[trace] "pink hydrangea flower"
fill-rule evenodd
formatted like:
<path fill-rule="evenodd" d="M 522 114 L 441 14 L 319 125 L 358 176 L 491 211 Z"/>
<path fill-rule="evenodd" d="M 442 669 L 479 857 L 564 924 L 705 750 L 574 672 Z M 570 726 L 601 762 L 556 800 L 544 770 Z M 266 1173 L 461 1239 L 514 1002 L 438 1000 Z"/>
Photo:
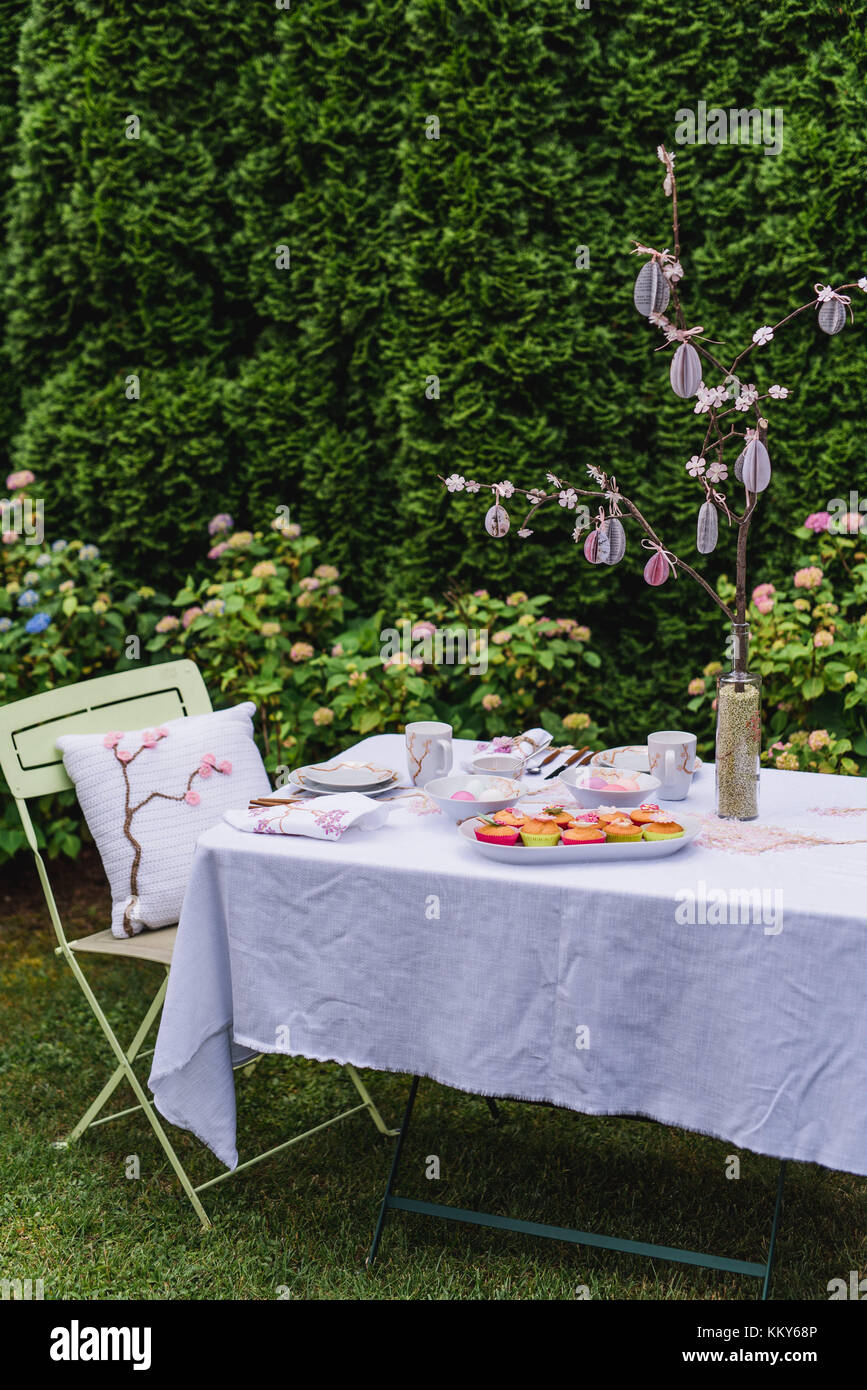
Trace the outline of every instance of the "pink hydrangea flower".
<path fill-rule="evenodd" d="M 199 804 L 201 799 L 199 795 L 196 791 L 189 789 L 186 793 L 184 799 L 189 806 L 195 806 Z"/>
<path fill-rule="evenodd" d="M 688 694 L 692 696 L 701 695 L 705 693 L 705 683 L 703 678 L 693 678 L 688 685 Z"/>
<path fill-rule="evenodd" d="M 116 747 L 124 735 L 120 732 L 108 732 L 103 739 L 103 747 L 110 749 Z"/>
<path fill-rule="evenodd" d="M 11 492 L 28 486 L 35 482 L 35 476 L 28 468 L 11 473 L 6 480 L 6 486 Z"/>
<path fill-rule="evenodd" d="M 7 545 L 14 544 L 18 537 L 18 533 L 13 530 L 2 532 L 2 542 Z"/>
<path fill-rule="evenodd" d="M 825 511 L 821 511 L 807 516 L 804 522 L 804 527 L 818 533 L 827 531 L 831 520 L 829 512 Z"/>
<path fill-rule="evenodd" d="M 232 772 L 232 763 L 228 760 L 222 760 L 217 766 L 217 770 L 224 775 L 230 775 Z"/>
<path fill-rule="evenodd" d="M 228 548 L 228 542 L 220 542 L 211 548 L 207 553 L 207 559 L 218 559 Z"/>
<path fill-rule="evenodd" d="M 184 629 L 187 629 L 203 611 L 200 606 L 192 606 L 183 613 L 181 620 Z"/>
<path fill-rule="evenodd" d="M 771 612 L 774 606 L 774 600 L 768 596 L 764 596 L 754 601 L 760 614 L 765 615 Z"/>
<path fill-rule="evenodd" d="M 827 629 L 821 629 L 815 633 L 813 640 L 814 648 L 822 648 L 827 647 L 833 644 L 833 634 Z"/>
<path fill-rule="evenodd" d="M 795 587 L 809 589 L 818 587 L 822 584 L 823 572 L 821 568 L 817 566 L 809 566 L 801 569 L 795 573 L 793 582 Z"/>
<path fill-rule="evenodd" d="M 772 583 L 764 583 L 755 587 L 752 594 L 753 601 L 756 602 L 763 598 L 772 596 L 776 592 L 775 587 Z"/>

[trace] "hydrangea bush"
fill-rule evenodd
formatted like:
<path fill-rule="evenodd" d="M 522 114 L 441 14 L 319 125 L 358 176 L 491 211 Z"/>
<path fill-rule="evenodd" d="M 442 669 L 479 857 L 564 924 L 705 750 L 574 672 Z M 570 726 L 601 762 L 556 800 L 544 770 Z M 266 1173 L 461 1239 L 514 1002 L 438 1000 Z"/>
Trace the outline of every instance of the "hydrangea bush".
<path fill-rule="evenodd" d="M 784 769 L 858 774 L 867 755 L 867 537 L 860 532 L 865 518 L 854 512 L 834 522 L 828 512 L 812 513 L 794 534 L 806 549 L 787 579 L 759 584 L 752 592 L 749 614 L 752 631 L 752 664 L 763 676 L 768 712 L 765 764 Z M 695 711 L 710 708 L 716 662 L 689 683 L 690 709 Z"/>
<path fill-rule="evenodd" d="M 0 703 L 9 703 L 35 693 L 135 665 L 136 656 L 125 639 L 137 633 L 141 648 L 157 620 L 150 607 L 157 594 L 150 587 L 137 588 L 116 576 L 94 543 L 60 537 L 36 544 L 36 537 L 9 530 L 3 532 L 0 547 Z M 76 800 L 71 790 L 45 802 L 36 821 L 40 846 L 53 858 L 59 853 L 75 855 L 80 847 L 80 817 L 71 812 Z M 15 806 L 6 795 L 0 810 L 0 862 L 26 844 Z M 13 502 L 36 506 L 30 491 L 36 479 L 30 470 L 21 470 L 7 478 L 8 497 L 3 502 L 4 516 Z"/>

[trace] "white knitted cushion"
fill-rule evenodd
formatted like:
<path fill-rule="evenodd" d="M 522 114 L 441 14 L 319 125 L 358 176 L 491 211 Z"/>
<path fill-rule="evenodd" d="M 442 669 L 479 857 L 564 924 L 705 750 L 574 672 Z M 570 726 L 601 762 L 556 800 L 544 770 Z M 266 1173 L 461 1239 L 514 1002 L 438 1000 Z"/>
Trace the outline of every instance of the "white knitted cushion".
<path fill-rule="evenodd" d="M 178 922 L 197 837 L 221 820 L 224 810 L 245 807 L 250 799 L 270 792 L 269 779 L 253 739 L 254 703 L 246 702 L 228 710 L 177 719 L 156 728 L 134 732 L 61 736 L 56 742 L 105 868 L 112 894 L 112 933 L 121 938 L 139 933 L 143 927 L 158 928 Z"/>

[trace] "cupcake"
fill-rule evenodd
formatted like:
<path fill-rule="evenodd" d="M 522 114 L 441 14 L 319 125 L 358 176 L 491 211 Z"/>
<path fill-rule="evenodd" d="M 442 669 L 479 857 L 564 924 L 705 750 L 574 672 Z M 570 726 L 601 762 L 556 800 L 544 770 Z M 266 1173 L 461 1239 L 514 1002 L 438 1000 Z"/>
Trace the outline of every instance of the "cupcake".
<path fill-rule="evenodd" d="M 628 814 L 621 808 L 614 806 L 599 806 L 596 811 L 598 819 L 598 823 L 603 826 L 616 819 L 629 819 Z"/>
<path fill-rule="evenodd" d="M 485 820 L 475 830 L 475 835 L 478 840 L 485 843 L 501 845 L 512 846 L 517 842 L 519 832 L 516 827 Z"/>
<path fill-rule="evenodd" d="M 597 826 L 601 823 L 599 815 L 596 811 L 583 811 L 574 813 L 570 822 L 570 826 L 582 825 Z"/>
<path fill-rule="evenodd" d="M 637 808 L 629 812 L 630 818 L 635 824 L 644 825 L 652 822 L 660 810 L 658 805 L 650 803 L 644 803 Z"/>
<path fill-rule="evenodd" d="M 510 826 L 518 828 L 523 824 L 527 817 L 517 812 L 511 808 L 495 812 L 492 819 L 500 825 Z"/>
<path fill-rule="evenodd" d="M 643 828 L 633 824 L 628 817 L 623 820 L 612 820 L 607 823 L 604 828 L 606 840 L 611 843 L 627 843 L 641 841 L 643 833 Z"/>
<path fill-rule="evenodd" d="M 577 825 L 563 830 L 561 836 L 561 843 L 568 846 L 573 845 L 600 844 L 605 842 L 606 836 L 604 831 L 591 825 Z"/>
<path fill-rule="evenodd" d="M 681 838 L 685 832 L 681 825 L 673 821 L 665 821 L 663 822 L 652 822 L 643 826 L 643 836 L 647 841 Z"/>
<path fill-rule="evenodd" d="M 527 819 L 524 823 L 519 832 L 524 845 L 528 847 L 549 847 L 557 845 L 560 839 L 560 828 L 555 822 L 538 819 Z"/>
<path fill-rule="evenodd" d="M 550 817 L 562 830 L 570 825 L 574 819 L 572 813 L 568 812 L 561 806 L 552 806 L 550 807 L 545 807 L 541 818 L 546 820 Z"/>

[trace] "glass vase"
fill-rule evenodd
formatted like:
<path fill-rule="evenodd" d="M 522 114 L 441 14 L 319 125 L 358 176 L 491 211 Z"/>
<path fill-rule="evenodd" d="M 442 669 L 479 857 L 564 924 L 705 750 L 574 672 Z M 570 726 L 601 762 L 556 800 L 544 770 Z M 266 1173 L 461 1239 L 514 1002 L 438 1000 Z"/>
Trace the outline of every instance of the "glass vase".
<path fill-rule="evenodd" d="M 747 821 L 758 817 L 761 741 L 761 676 L 748 670 L 749 623 L 733 623 L 731 633 L 731 670 L 720 675 L 717 680 L 717 711 L 715 753 L 716 763 L 716 813 L 720 817 Z"/>

